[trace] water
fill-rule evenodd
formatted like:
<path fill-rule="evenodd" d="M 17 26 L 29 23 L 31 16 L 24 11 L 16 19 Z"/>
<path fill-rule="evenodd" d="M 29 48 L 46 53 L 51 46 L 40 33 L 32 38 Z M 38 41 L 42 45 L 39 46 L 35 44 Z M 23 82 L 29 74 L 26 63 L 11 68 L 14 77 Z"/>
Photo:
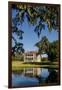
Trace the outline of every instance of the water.
<path fill-rule="evenodd" d="M 58 82 L 57 77 L 58 70 L 49 69 L 41 68 L 25 68 L 21 69 L 18 73 L 18 70 L 17 72 L 13 72 L 12 75 L 12 87 L 20 87 L 29 86 L 33 86 L 42 85 L 46 83 L 57 83 Z"/>

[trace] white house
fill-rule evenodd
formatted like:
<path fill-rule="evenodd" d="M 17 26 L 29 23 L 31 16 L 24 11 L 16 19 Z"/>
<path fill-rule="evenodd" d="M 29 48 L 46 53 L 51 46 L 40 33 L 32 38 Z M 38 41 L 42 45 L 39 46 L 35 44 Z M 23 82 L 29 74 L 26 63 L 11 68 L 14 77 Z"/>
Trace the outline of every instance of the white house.
<path fill-rule="evenodd" d="M 41 62 L 41 58 L 47 58 L 49 56 L 46 54 L 37 55 L 37 51 L 27 51 L 29 52 L 25 52 L 24 55 L 24 62 Z"/>
<path fill-rule="evenodd" d="M 37 58 L 36 56 L 37 52 L 33 51 L 27 51 L 29 52 L 25 52 L 24 55 L 24 62 L 35 62 Z"/>

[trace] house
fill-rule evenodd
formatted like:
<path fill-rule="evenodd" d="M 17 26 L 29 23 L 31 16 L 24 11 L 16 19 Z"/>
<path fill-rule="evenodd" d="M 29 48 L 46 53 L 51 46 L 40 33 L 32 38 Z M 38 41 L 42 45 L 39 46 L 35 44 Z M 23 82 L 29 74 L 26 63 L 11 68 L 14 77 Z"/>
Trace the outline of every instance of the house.
<path fill-rule="evenodd" d="M 44 58 L 48 58 L 47 54 L 45 54 L 37 55 L 37 51 L 27 51 L 29 52 L 25 52 L 24 55 L 24 62 L 42 62 L 40 61 Z"/>
<path fill-rule="evenodd" d="M 37 62 L 41 62 L 41 56 L 39 55 L 37 55 Z"/>
<path fill-rule="evenodd" d="M 35 51 L 27 51 L 29 52 L 25 52 L 24 55 L 24 62 L 36 62 L 37 58 L 36 54 L 38 53 Z"/>

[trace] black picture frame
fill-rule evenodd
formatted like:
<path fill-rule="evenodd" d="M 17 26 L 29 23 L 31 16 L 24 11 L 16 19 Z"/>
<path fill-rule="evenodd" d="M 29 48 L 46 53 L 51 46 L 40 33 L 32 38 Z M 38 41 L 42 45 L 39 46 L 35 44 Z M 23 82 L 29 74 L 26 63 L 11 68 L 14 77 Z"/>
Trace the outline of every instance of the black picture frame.
<path fill-rule="evenodd" d="M 46 86 L 53 86 L 60 85 L 60 71 L 61 73 L 60 65 L 61 67 L 60 62 L 60 29 L 61 23 L 60 22 L 61 18 L 60 13 L 60 4 L 55 4 L 41 3 L 37 3 L 23 2 L 19 2 L 9 1 L 8 4 L 8 88 L 16 88 L 16 87 L 12 87 L 12 54 L 11 49 L 12 51 L 11 47 L 12 49 L 12 25 L 11 27 L 12 23 L 11 25 L 12 21 L 12 16 L 11 12 L 12 14 L 11 8 L 12 10 L 12 4 L 15 4 L 16 5 L 21 3 L 22 5 L 27 4 L 25 5 L 30 5 L 34 6 L 32 5 L 37 6 L 43 5 L 48 6 L 54 6 L 59 8 L 58 21 L 59 25 L 58 23 L 59 27 L 59 32 L 58 36 L 59 40 L 59 77 L 58 75 L 59 80 L 57 84 L 56 83 L 54 84 L 49 83 L 45 85 L 41 85 L 27 86 L 20 86 L 22 87 L 18 86 L 17 85 L 17 88 L 26 87 L 33 87 Z"/>

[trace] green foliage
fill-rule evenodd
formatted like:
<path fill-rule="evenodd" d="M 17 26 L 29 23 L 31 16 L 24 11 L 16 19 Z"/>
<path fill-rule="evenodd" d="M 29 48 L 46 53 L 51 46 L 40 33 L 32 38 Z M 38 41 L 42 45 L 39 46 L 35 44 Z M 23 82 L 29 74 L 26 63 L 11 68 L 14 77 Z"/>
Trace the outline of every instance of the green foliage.
<path fill-rule="evenodd" d="M 37 47 L 38 47 L 38 54 L 42 55 L 40 54 L 45 53 L 48 55 L 48 60 L 53 61 L 57 61 L 59 58 L 59 41 L 58 40 L 54 41 L 51 43 L 49 42 L 46 36 L 42 37 L 42 38 L 39 42 L 34 45 Z M 43 58 L 43 60 L 44 60 L 44 59 Z"/>
<path fill-rule="evenodd" d="M 59 60 L 59 41 L 57 40 L 55 41 L 51 43 L 50 43 L 49 47 L 49 51 L 48 52 L 47 51 L 48 55 L 49 60 L 53 61 L 56 60 L 56 62 L 58 58 Z"/>
<path fill-rule="evenodd" d="M 24 52 L 23 43 L 21 43 L 21 40 L 23 39 L 23 34 L 24 33 L 23 30 L 21 30 L 21 28 L 18 28 L 21 24 L 18 19 L 18 21 L 16 17 L 19 17 L 17 16 L 18 15 L 18 13 L 14 17 L 12 17 L 12 39 L 14 43 L 14 45 L 12 46 L 12 55 L 15 55 L 16 53 L 23 53 Z M 15 10 L 16 9 L 17 10 L 16 6 L 14 6 L 15 8 L 13 9 L 13 7 L 12 7 L 12 10 Z M 17 39 L 16 39 L 17 36 Z M 18 11 L 17 11 L 18 12 Z"/>
<path fill-rule="evenodd" d="M 36 6 L 38 5 L 34 6 L 29 4 L 23 4 L 19 3 L 21 4 L 12 4 L 12 8 L 14 11 L 15 9 L 17 13 L 15 17 L 12 18 L 12 29 L 13 35 L 12 33 L 12 39 L 13 39 L 15 43 L 14 47 L 12 47 L 12 51 L 13 53 L 17 52 L 21 51 L 20 52 L 24 51 L 23 46 L 23 44 L 21 48 L 21 45 L 18 45 L 23 43 L 20 43 L 23 38 L 23 33 L 24 33 L 22 29 L 20 28 L 19 30 L 18 26 L 21 26 L 23 23 L 26 16 L 28 22 L 30 25 L 34 25 L 35 27 L 34 31 L 38 36 L 39 37 L 41 33 L 41 31 L 45 29 L 45 24 L 47 24 L 48 29 L 50 32 L 53 28 L 54 29 L 58 31 L 59 29 L 59 25 L 58 21 L 59 23 L 58 19 L 59 21 L 58 17 L 59 13 L 59 9 L 60 7 L 59 6 L 51 5 L 52 6 L 46 5 L 44 5 L 40 6 L 42 5 Z M 45 37 L 36 45 L 39 49 L 39 53 L 42 53 L 44 50 L 44 52 L 48 52 L 49 50 L 49 44 L 48 39 Z M 54 51 L 52 48 L 50 51 L 52 52 L 50 52 L 53 57 L 54 57 Z M 17 35 L 18 39 L 20 42 L 18 42 L 15 38 L 13 34 L 15 34 Z M 49 56 L 49 53 L 48 54 Z"/>
<path fill-rule="evenodd" d="M 59 11 L 59 6 L 57 6 L 53 5 L 53 6 L 44 5 L 40 6 L 42 5 L 36 6 L 38 5 L 35 6 L 28 4 L 29 5 L 25 4 L 15 4 L 17 5 L 13 4 L 12 7 L 12 8 L 17 10 L 18 12 L 16 17 L 16 21 L 18 21 L 22 24 L 24 21 L 25 16 L 26 16 L 28 23 L 33 24 L 31 25 L 35 25 L 34 33 L 35 32 L 36 32 L 38 36 L 39 37 L 41 33 L 42 29 L 46 28 L 45 27 L 45 22 L 47 25 L 50 32 L 52 30 L 52 28 L 56 30 L 58 30 L 59 26 L 58 19 L 59 21 L 58 17 Z"/>
<path fill-rule="evenodd" d="M 12 47 L 12 54 L 15 55 L 17 53 L 24 53 L 23 44 L 21 43 L 17 43 L 13 46 L 15 47 Z"/>
<path fill-rule="evenodd" d="M 43 61 L 44 62 L 48 61 L 48 58 L 41 58 L 41 63 Z"/>
<path fill-rule="evenodd" d="M 12 55 L 12 60 L 15 61 L 24 61 L 24 57 L 22 53 L 20 54 L 21 53 L 16 53 L 14 57 L 14 55 Z"/>
<path fill-rule="evenodd" d="M 34 45 L 37 47 L 38 47 L 39 51 L 40 54 L 44 52 L 45 53 L 48 51 L 49 47 L 49 42 L 47 37 L 46 36 L 42 37 L 42 38 L 39 42 Z"/>

